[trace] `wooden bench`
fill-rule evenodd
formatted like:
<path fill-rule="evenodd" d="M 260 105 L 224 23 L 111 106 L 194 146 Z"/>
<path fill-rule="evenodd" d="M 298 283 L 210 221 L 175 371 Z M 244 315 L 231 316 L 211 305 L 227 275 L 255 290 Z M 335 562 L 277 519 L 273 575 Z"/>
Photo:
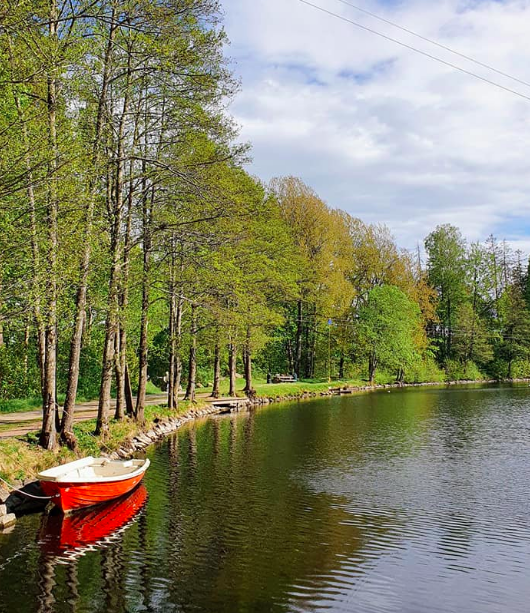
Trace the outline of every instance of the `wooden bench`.
<path fill-rule="evenodd" d="M 272 379 L 273 384 L 274 383 L 286 383 L 297 382 L 297 380 L 294 376 L 290 375 L 274 375 Z"/>

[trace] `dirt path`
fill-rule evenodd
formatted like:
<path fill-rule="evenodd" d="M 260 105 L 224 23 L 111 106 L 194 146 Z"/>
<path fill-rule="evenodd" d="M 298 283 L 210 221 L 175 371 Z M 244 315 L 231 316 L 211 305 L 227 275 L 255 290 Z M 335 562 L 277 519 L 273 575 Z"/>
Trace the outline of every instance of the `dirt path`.
<path fill-rule="evenodd" d="M 37 430 L 42 419 L 42 410 L 0 414 L 0 440 L 24 435 Z M 93 401 L 77 404 L 75 410 L 74 422 L 76 423 L 97 418 L 98 406 L 98 399 Z M 167 393 L 161 394 L 152 394 L 146 396 L 146 405 L 158 405 L 167 403 Z M 214 402 L 218 403 L 229 402 L 233 402 L 235 398 L 220 398 L 216 400 L 212 398 L 209 393 L 199 393 L 196 397 L 204 402 Z M 111 402 L 111 416 L 115 408 L 115 402 Z M 183 393 L 179 396 L 183 397 Z"/>
<path fill-rule="evenodd" d="M 32 411 L 0 414 L 0 439 L 2 439 L 24 435 L 38 429 L 39 423 L 42 418 L 42 412 L 39 410 Z M 76 404 L 74 422 L 88 421 L 97 417 L 98 407 L 98 400 L 94 400 L 89 402 Z M 167 403 L 167 394 L 153 394 L 146 397 L 146 405 L 157 405 Z M 111 403 L 111 415 L 115 407 L 115 403 Z"/>

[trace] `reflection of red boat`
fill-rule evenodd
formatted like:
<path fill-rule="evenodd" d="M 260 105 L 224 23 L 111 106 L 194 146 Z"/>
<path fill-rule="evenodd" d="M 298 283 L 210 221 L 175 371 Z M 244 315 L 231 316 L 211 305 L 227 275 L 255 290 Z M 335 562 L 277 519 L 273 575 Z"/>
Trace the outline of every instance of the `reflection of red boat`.
<path fill-rule="evenodd" d="M 145 486 L 141 485 L 127 496 L 118 499 L 96 508 L 87 509 L 71 515 L 52 514 L 45 518 L 41 533 L 41 545 L 46 552 L 53 555 L 63 555 L 78 552 L 104 541 L 115 535 L 128 526 L 145 504 L 147 499 L 147 491 Z"/>
<path fill-rule="evenodd" d="M 69 512 L 77 509 L 102 503 L 124 495 L 132 490 L 142 479 L 149 465 L 149 460 L 110 461 L 106 458 L 96 459 L 89 457 L 44 471 L 38 475 L 42 489 L 63 512 Z"/>

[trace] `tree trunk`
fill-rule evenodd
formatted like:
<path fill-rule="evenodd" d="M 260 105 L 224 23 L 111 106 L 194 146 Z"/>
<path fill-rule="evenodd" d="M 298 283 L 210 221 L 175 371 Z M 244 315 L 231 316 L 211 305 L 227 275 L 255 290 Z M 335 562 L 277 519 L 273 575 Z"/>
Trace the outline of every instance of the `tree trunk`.
<path fill-rule="evenodd" d="M 168 327 L 169 333 L 169 359 L 167 387 L 168 399 L 168 408 L 174 411 L 177 407 L 177 401 L 174 390 L 174 380 L 176 353 L 176 327 L 175 323 L 177 304 L 176 288 L 175 269 L 175 256 L 174 254 L 175 242 L 172 238 L 171 245 L 171 259 L 169 267 L 169 323 Z"/>
<path fill-rule="evenodd" d="M 24 342 L 24 381 L 27 386 L 28 381 L 29 363 L 29 354 L 30 332 L 30 325 L 28 322 L 25 327 Z"/>
<path fill-rule="evenodd" d="M 102 365 L 102 370 L 96 430 L 96 434 L 105 434 L 108 430 L 108 418 L 110 407 L 110 401 L 112 378 L 112 373 L 115 363 L 114 351 L 115 347 L 114 339 L 117 332 L 119 306 L 118 302 L 120 269 L 122 262 L 121 239 L 120 235 L 123 216 L 123 185 L 124 163 L 125 124 L 128 117 L 131 74 L 130 54 L 129 57 L 127 79 L 118 131 L 116 158 L 116 174 L 114 190 L 114 207 L 111 202 L 109 206 L 112 212 L 113 221 L 111 231 L 111 256 L 112 260 L 109 278 L 108 309 L 105 330 L 105 336 Z"/>
<path fill-rule="evenodd" d="M 338 375 L 340 380 L 344 380 L 344 368 L 345 360 L 344 353 L 342 350 L 341 352 L 339 364 L 339 373 Z"/>
<path fill-rule="evenodd" d="M 305 351 L 303 352 L 304 370 L 304 375 L 307 379 L 311 377 L 310 368 L 310 328 L 309 321 L 307 321 L 304 332 L 304 341 Z M 306 312 L 306 319 L 310 320 L 309 319 L 309 314 L 310 313 Z"/>
<path fill-rule="evenodd" d="M 89 182 L 85 213 L 83 250 L 81 260 L 79 274 L 79 284 L 76 297 L 74 330 L 71 339 L 67 388 L 61 427 L 61 438 L 70 445 L 73 438 L 73 423 L 79 378 L 79 366 L 82 346 L 83 332 L 86 316 L 87 291 L 91 257 L 94 209 L 96 199 L 97 181 L 97 170 L 99 163 L 100 144 L 103 128 L 105 107 L 110 76 L 112 51 L 117 26 L 115 22 L 116 8 L 112 8 L 111 21 L 105 54 L 101 90 L 98 103 L 94 140 L 92 147 L 91 167 L 93 171 Z"/>
<path fill-rule="evenodd" d="M 244 358 L 245 378 L 246 384 L 244 390 L 247 396 L 251 397 L 255 395 L 255 391 L 252 385 L 252 362 L 251 339 L 251 332 L 250 327 L 247 329 L 246 342 L 244 350 Z"/>
<path fill-rule="evenodd" d="M 196 359 L 197 337 L 196 305 L 192 305 L 191 310 L 191 342 L 189 356 L 188 378 L 188 382 L 185 397 L 185 399 L 195 403 L 196 383 L 196 372 L 197 368 Z"/>
<path fill-rule="evenodd" d="M 47 78 L 47 102 L 49 153 L 48 172 L 48 191 L 47 212 L 48 246 L 47 260 L 48 270 L 48 299 L 45 332 L 45 345 L 46 349 L 45 370 L 43 390 L 43 420 L 40 443 L 45 449 L 53 449 L 56 445 L 56 414 L 58 410 L 56 396 L 57 342 L 57 261 L 58 239 L 58 212 L 57 177 L 58 161 L 57 132 L 57 80 L 56 69 L 52 68 Z M 49 29 L 50 39 L 56 44 L 58 29 L 58 16 L 56 2 L 52 0 L 50 4 L 49 21 Z"/>
<path fill-rule="evenodd" d="M 173 410 L 177 410 L 178 406 L 178 398 L 182 366 L 180 352 L 182 325 L 182 310 L 183 306 L 182 289 L 177 283 L 177 266 L 176 243 L 176 238 L 174 235 L 171 240 L 171 258 L 169 274 L 169 339 L 170 347 L 168 381 L 168 407 Z"/>
<path fill-rule="evenodd" d="M 127 353 L 127 333 L 125 320 L 128 304 L 128 289 L 130 258 L 130 243 L 132 220 L 133 193 L 132 176 L 132 164 L 129 172 L 131 177 L 129 188 L 126 231 L 125 234 L 122 271 L 118 302 L 120 315 L 120 319 L 117 337 L 119 342 L 117 342 L 118 352 L 116 359 L 116 401 L 115 420 L 122 420 L 127 409 L 126 389 Z"/>
<path fill-rule="evenodd" d="M 142 243 L 143 251 L 142 300 L 141 331 L 139 353 L 139 381 L 137 397 L 136 418 L 140 423 L 144 423 L 146 387 L 148 378 L 148 329 L 150 298 L 150 283 L 152 239 L 151 229 L 155 190 L 153 186 L 149 188 L 147 178 L 147 159 L 149 151 L 149 144 L 148 131 L 149 123 L 147 103 L 148 97 L 148 87 L 144 83 L 144 91 L 145 103 L 143 120 L 144 138 L 143 142 L 142 179 L 142 223 L 143 239 Z M 165 103 L 163 100 L 160 124 L 160 133 L 157 139 L 160 145 L 164 141 L 163 133 L 165 121 Z M 157 156 L 161 153 L 157 150 Z"/>
<path fill-rule="evenodd" d="M 171 316 L 172 322 L 171 331 L 172 329 L 169 371 L 168 375 L 169 377 L 170 389 L 168 392 L 168 406 L 174 410 L 178 409 L 178 397 L 181 380 L 182 370 L 182 362 L 180 354 L 182 326 L 182 318 L 183 300 L 180 292 L 178 298 L 175 293 L 172 298 L 172 312 Z"/>
<path fill-rule="evenodd" d="M 133 397 L 129 372 L 128 366 L 126 362 L 125 367 L 125 375 L 124 377 L 125 387 L 124 391 L 126 408 L 126 412 L 128 416 L 132 417 L 134 413 L 134 406 Z"/>
<path fill-rule="evenodd" d="M 214 374 L 213 383 L 212 398 L 216 398 L 216 399 L 220 397 L 220 386 L 221 370 L 220 353 L 220 349 L 219 340 L 217 339 L 215 343 L 214 354 Z"/>
<path fill-rule="evenodd" d="M 374 353 L 372 353 L 369 357 L 369 381 L 371 385 L 374 385 L 375 381 L 375 377 L 377 365 L 377 359 Z"/>
<path fill-rule="evenodd" d="M 100 389 L 96 429 L 95 434 L 106 434 L 108 430 L 108 419 L 110 407 L 112 376 L 114 364 L 114 341 L 117 325 L 117 308 L 116 283 L 117 263 L 115 260 L 112 265 L 111 276 L 109 283 L 109 305 L 105 328 L 105 337 L 102 364 L 102 371 Z"/>
<path fill-rule="evenodd" d="M 118 324 L 118 279 L 120 260 L 120 243 L 119 230 L 121 223 L 121 215 L 120 210 L 114 207 L 115 218 L 111 230 L 111 243 L 110 248 L 112 259 L 110 271 L 107 314 L 105 326 L 105 337 L 103 351 L 101 379 L 96 429 L 95 434 L 105 434 L 108 430 L 108 417 L 110 408 L 112 375 L 115 361 L 114 350 L 114 341 Z"/>
<path fill-rule="evenodd" d="M 229 397 L 236 397 L 236 363 L 237 351 L 235 346 L 232 342 L 229 346 Z"/>
<path fill-rule="evenodd" d="M 151 247 L 151 210 L 154 191 L 151 189 L 151 199 L 146 192 L 147 186 L 144 186 L 142 219 L 143 229 L 143 264 L 142 287 L 142 306 L 140 335 L 139 358 L 139 378 L 136 411 L 136 418 L 139 423 L 144 423 L 145 399 L 148 374 L 148 322 L 150 299 L 150 269 Z"/>
<path fill-rule="evenodd" d="M 316 350 L 317 339 L 315 329 L 316 331 L 316 307 L 313 321 L 312 326 L 313 330 L 312 335 L 310 349 L 310 354 L 308 362 L 309 366 L 309 378 L 314 378 L 315 374 Z"/>
<path fill-rule="evenodd" d="M 125 335 L 125 330 L 123 324 L 119 321 L 115 338 L 115 356 L 114 354 L 115 363 L 114 368 L 115 372 L 116 390 L 116 400 L 114 418 L 116 420 L 121 420 L 124 418 L 125 410 L 125 372 L 122 363 L 122 356 L 125 356 L 125 352 L 122 349 L 122 335 Z"/>
<path fill-rule="evenodd" d="M 41 300 L 40 259 L 37 237 L 36 204 L 34 188 L 34 180 L 30 152 L 31 149 L 27 129 L 27 122 L 24 116 L 20 99 L 16 91 L 14 94 L 14 100 L 18 118 L 21 124 L 21 131 L 24 149 L 25 150 L 24 161 L 26 169 L 27 181 L 27 193 L 29 206 L 32 262 L 32 297 L 33 311 L 37 332 L 37 343 L 38 361 L 40 376 L 40 387 L 42 391 L 44 387 L 45 359 L 46 354 L 45 345 L 45 336 L 44 323 L 41 308 Z M 10 59 L 13 66 L 14 60 L 12 50 L 10 46 Z"/>
<path fill-rule="evenodd" d="M 121 345 L 121 337 L 123 326 L 121 322 L 119 322 L 115 339 L 115 363 L 114 367 L 115 371 L 116 389 L 116 401 L 114 419 L 119 420 L 123 419 L 124 415 L 125 395 L 125 374 L 122 368 L 121 358 L 122 354 Z"/>
<path fill-rule="evenodd" d="M 292 345 L 291 339 L 287 339 L 286 344 L 286 348 L 288 367 L 288 372 L 293 374 L 296 370 L 294 364 Z"/>
<path fill-rule="evenodd" d="M 295 358 L 294 364 L 296 377 L 300 378 L 301 373 L 302 351 L 302 336 L 303 332 L 302 311 L 302 302 L 303 301 L 299 300 L 297 306 L 297 324 L 296 335 Z"/>

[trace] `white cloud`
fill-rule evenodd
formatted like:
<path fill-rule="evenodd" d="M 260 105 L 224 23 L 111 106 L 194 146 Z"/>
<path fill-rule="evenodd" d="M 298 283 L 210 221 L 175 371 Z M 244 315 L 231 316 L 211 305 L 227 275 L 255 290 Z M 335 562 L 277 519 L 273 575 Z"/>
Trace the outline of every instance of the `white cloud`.
<path fill-rule="evenodd" d="M 224 0 L 227 32 L 232 42 L 229 52 L 242 79 L 242 89 L 231 110 L 242 128 L 242 139 L 252 141 L 254 161 L 251 170 L 266 181 L 273 176 L 293 174 L 304 178 L 330 205 L 341 208 L 367 221 L 387 223 L 401 244 L 411 248 L 439 223 L 455 223 L 471 241 L 493 233 L 527 249 L 530 243 L 530 223 L 524 223 L 530 212 L 530 102 L 502 91 L 308 7 L 297 0 Z M 527 44 L 530 2 L 403 1 L 400 5 L 355 0 L 369 10 L 514 75 L 530 83 L 530 49 Z M 530 89 L 372 19 L 334 0 L 311 0 L 315 3 L 529 96 Z"/>

